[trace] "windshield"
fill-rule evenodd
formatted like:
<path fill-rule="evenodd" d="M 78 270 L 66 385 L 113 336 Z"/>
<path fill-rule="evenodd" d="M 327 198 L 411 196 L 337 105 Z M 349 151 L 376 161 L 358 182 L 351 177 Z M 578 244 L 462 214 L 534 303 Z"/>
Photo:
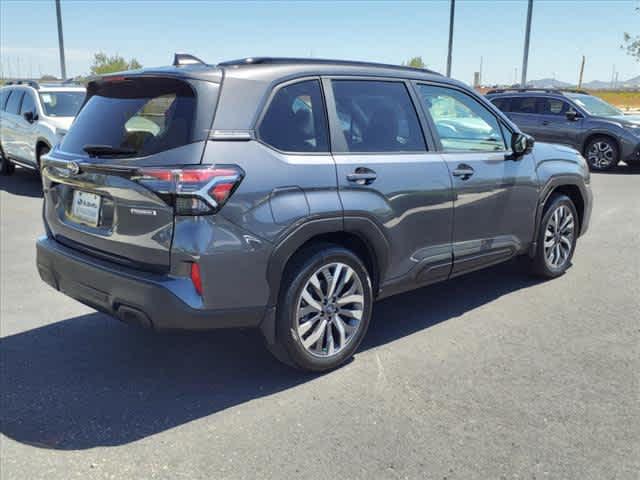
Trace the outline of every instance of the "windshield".
<path fill-rule="evenodd" d="M 614 116 L 623 115 L 623 112 L 614 107 L 608 103 L 597 97 L 588 95 L 578 94 L 567 94 L 574 102 L 585 110 L 591 115 L 598 116 Z"/>
<path fill-rule="evenodd" d="M 46 116 L 57 117 L 74 117 L 82 105 L 83 101 L 85 97 L 85 93 L 81 91 L 73 92 L 41 92 L 40 95 L 42 105 Z"/>
<path fill-rule="evenodd" d="M 130 151 L 132 155 L 148 155 L 187 144 L 194 140 L 192 135 L 196 110 L 196 99 L 194 93 L 187 84 L 177 80 L 153 79 L 139 79 L 126 81 L 101 84 L 91 96 L 76 118 L 74 126 L 65 137 L 61 145 L 62 150 L 73 153 L 84 153 L 87 146 L 97 146 Z"/>

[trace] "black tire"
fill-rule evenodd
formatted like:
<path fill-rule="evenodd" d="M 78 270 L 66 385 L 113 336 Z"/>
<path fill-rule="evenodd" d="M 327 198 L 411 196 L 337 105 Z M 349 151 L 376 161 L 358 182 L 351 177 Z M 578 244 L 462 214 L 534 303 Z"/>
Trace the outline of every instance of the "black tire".
<path fill-rule="evenodd" d="M 571 265 L 571 261 L 574 254 L 580 227 L 578 214 L 574 204 L 570 198 L 565 195 L 559 194 L 553 194 L 547 201 L 538 231 L 537 236 L 537 242 L 535 255 L 531 263 L 533 273 L 544 278 L 554 278 L 564 274 Z M 572 217 L 572 236 L 564 235 L 561 228 L 559 234 L 556 230 L 551 234 L 554 229 L 552 224 L 553 222 L 552 218 L 555 212 L 565 212 L 568 210 Z M 558 256 L 563 259 L 555 266 L 549 257 L 555 258 L 555 252 L 551 252 L 555 247 L 545 243 L 545 241 L 551 241 L 551 237 L 554 245 L 558 245 Z M 570 249 L 565 240 L 560 240 L 564 237 L 569 239 Z"/>
<path fill-rule="evenodd" d="M 45 145 L 42 145 L 38 147 L 36 155 L 36 164 L 38 173 L 40 173 L 41 167 L 41 157 L 46 154 L 50 151 L 49 147 Z"/>
<path fill-rule="evenodd" d="M 14 173 L 15 169 L 15 165 L 8 160 L 4 153 L 3 149 L 0 146 L 0 175 L 10 175 Z"/>
<path fill-rule="evenodd" d="M 370 275 L 360 258 L 348 249 L 332 244 L 322 244 L 300 252 L 291 261 L 285 272 L 281 288 L 281 292 L 276 311 L 276 345 L 269 347 L 273 354 L 281 361 L 296 368 L 312 372 L 323 372 L 337 368 L 351 358 L 359 346 L 368 328 L 370 321 L 373 299 Z M 342 278 L 340 272 L 334 276 L 338 279 L 344 278 L 345 266 L 350 267 L 352 275 L 356 274 L 362 293 L 362 316 L 354 331 L 340 350 L 333 354 L 319 352 L 315 354 L 303 345 L 303 333 L 299 334 L 298 308 L 302 301 L 303 289 L 309 286 L 308 281 L 322 269 L 337 264 L 343 265 Z M 333 345 L 334 340 L 332 331 L 338 333 L 338 326 L 329 322 L 320 342 L 325 342 L 327 351 L 329 342 Z M 332 316 L 322 312 L 322 317 L 314 324 L 305 340 L 309 339 L 323 319 Z M 350 281 L 343 286 L 346 291 L 349 285 L 354 286 L 356 279 L 352 276 Z"/>
<path fill-rule="evenodd" d="M 616 167 L 620 160 L 620 153 L 617 143 L 613 138 L 606 136 L 596 136 L 589 141 L 585 147 L 584 155 L 591 171 L 607 171 Z"/>

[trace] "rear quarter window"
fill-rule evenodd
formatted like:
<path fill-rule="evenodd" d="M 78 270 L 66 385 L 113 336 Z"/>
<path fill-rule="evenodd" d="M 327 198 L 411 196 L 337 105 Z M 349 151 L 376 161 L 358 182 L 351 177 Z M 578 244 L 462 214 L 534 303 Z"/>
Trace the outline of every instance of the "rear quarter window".
<path fill-rule="evenodd" d="M 24 91 L 18 90 L 13 90 L 7 102 L 5 110 L 8 113 L 18 115 L 20 110 L 20 108 L 24 94 Z"/>
<path fill-rule="evenodd" d="M 258 135 L 261 140 L 279 150 L 290 152 L 328 152 L 328 129 L 321 88 L 318 80 L 309 80 L 296 83 L 285 86 L 276 91 L 259 126 Z"/>
<path fill-rule="evenodd" d="M 6 106 L 7 101 L 10 95 L 11 91 L 10 89 L 2 89 L 4 90 L 0 90 L 0 111 L 4 111 Z"/>

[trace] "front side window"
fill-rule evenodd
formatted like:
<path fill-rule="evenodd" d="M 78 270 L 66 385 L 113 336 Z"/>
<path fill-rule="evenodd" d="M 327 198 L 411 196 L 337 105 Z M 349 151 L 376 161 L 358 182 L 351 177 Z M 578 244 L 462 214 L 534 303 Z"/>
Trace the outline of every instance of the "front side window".
<path fill-rule="evenodd" d="M 13 90 L 9 98 L 5 109 L 7 113 L 18 115 L 20 108 L 24 91 L 18 90 Z"/>
<path fill-rule="evenodd" d="M 60 92 L 51 91 L 47 92 L 40 92 L 40 98 L 45 116 L 60 117 L 74 117 L 77 113 L 82 105 L 85 96 L 85 92 Z"/>
<path fill-rule="evenodd" d="M 34 114 L 36 113 L 36 108 L 33 96 L 31 93 L 25 93 L 24 98 L 21 105 L 20 114 L 22 115 L 27 112 L 30 112 Z"/>
<path fill-rule="evenodd" d="M 290 152 L 328 152 L 328 129 L 320 84 L 318 80 L 310 80 L 293 84 L 280 88 L 274 96 L 266 112 L 258 130 L 258 134 L 261 140 L 279 150 Z"/>
<path fill-rule="evenodd" d="M 569 104 L 563 100 L 550 98 L 544 98 L 541 102 L 541 109 L 540 113 L 547 115 L 559 115 L 557 116 L 565 115 L 569 108 Z"/>
<path fill-rule="evenodd" d="M 441 141 L 443 151 L 506 151 L 506 146 L 500 125 L 497 119 L 487 108 L 471 97 L 457 90 L 449 88 L 429 85 L 419 85 L 420 96 L 426 110 L 430 113 Z"/>
<path fill-rule="evenodd" d="M 396 82 L 361 80 L 333 80 L 332 84 L 338 118 L 348 152 L 409 152 L 426 150 L 425 142 L 415 108 L 404 83 Z"/>

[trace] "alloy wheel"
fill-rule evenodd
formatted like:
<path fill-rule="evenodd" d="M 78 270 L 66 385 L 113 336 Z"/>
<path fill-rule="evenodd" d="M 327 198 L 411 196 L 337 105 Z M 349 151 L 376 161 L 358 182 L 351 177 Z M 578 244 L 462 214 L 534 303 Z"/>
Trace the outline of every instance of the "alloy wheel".
<path fill-rule="evenodd" d="M 603 140 L 592 143 L 587 153 L 587 158 L 590 164 L 596 168 L 601 169 L 605 169 L 611 166 L 611 165 L 615 160 L 615 152 L 613 147 L 606 141 Z"/>
<path fill-rule="evenodd" d="M 559 205 L 553 212 L 549 218 L 545 229 L 544 242 L 544 247 L 545 259 L 548 265 L 555 269 L 562 268 L 568 261 L 571 255 L 574 243 L 575 227 L 574 215 L 566 205 Z"/>
<path fill-rule="evenodd" d="M 302 290 L 297 303 L 296 315 L 297 327 L 297 334 L 301 344 L 305 350 L 313 355 L 323 357 L 331 357 L 342 351 L 356 335 L 359 330 L 363 315 L 365 298 L 362 282 L 354 269 L 343 263 L 336 262 L 322 266 L 308 279 Z"/>

